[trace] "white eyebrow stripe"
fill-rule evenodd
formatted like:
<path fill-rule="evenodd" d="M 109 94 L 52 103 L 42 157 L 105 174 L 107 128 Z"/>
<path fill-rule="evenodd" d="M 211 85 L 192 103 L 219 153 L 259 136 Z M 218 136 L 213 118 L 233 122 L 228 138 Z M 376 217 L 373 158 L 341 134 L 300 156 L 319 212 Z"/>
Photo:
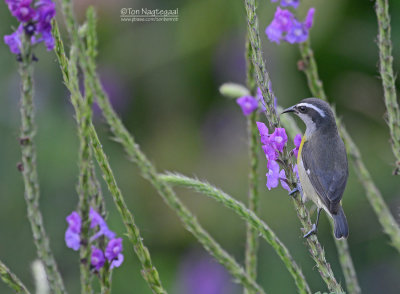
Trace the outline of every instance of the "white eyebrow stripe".
<path fill-rule="evenodd" d="M 316 106 L 308 103 L 300 103 L 296 105 L 299 106 L 303 106 L 311 108 L 318 112 L 322 117 L 325 117 L 326 116 L 324 111 Z"/>

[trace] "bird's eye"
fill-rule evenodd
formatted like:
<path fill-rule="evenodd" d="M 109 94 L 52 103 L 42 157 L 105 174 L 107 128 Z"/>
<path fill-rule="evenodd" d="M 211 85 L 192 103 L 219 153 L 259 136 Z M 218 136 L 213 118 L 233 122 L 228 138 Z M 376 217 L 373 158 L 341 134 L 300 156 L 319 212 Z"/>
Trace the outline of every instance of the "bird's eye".
<path fill-rule="evenodd" d="M 306 112 L 306 107 L 305 106 L 301 106 L 297 108 L 299 109 L 299 111 L 303 113 Z"/>

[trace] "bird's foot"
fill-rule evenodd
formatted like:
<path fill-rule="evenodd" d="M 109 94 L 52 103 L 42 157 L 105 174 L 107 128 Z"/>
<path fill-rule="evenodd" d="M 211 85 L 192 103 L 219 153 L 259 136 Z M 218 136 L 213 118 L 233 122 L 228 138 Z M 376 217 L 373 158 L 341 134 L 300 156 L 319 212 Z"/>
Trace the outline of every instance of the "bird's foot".
<path fill-rule="evenodd" d="M 313 224 L 312 227 L 313 228 L 302 237 L 307 238 L 314 234 L 317 234 L 317 228 L 316 224 Z"/>

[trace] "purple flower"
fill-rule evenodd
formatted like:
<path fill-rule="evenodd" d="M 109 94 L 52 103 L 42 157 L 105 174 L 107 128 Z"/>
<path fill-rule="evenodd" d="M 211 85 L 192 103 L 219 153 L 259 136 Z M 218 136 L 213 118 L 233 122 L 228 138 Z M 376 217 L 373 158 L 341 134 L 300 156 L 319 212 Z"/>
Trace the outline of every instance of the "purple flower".
<path fill-rule="evenodd" d="M 72 249 L 76 251 L 79 250 L 80 246 L 80 234 L 75 232 L 69 228 L 68 228 L 65 233 L 65 240 L 67 247 Z"/>
<path fill-rule="evenodd" d="M 102 250 L 92 246 L 91 260 L 91 264 L 97 271 L 102 267 L 104 266 L 106 260 L 104 256 L 104 254 Z"/>
<path fill-rule="evenodd" d="M 13 0 L 7 0 L 6 3 L 7 3 L 12 15 L 17 18 L 18 21 L 23 23 L 27 22 L 32 19 L 35 15 L 35 10 L 30 6 L 32 1 L 33 0 L 17 0 L 11 1 Z"/>
<path fill-rule="evenodd" d="M 306 18 L 304 22 L 305 27 L 308 29 L 310 29 L 312 27 L 313 23 L 313 19 L 315 11 L 315 8 L 310 8 L 308 11 Z"/>
<path fill-rule="evenodd" d="M 70 229 L 74 232 L 76 233 L 80 233 L 81 229 L 81 218 L 77 211 L 73 211 L 71 214 L 66 217 L 66 221 L 68 222 L 69 228 Z"/>
<path fill-rule="evenodd" d="M 292 150 L 295 157 L 297 160 L 299 148 L 302 140 L 302 138 L 301 134 L 297 134 L 294 139 L 294 142 L 295 148 Z"/>
<path fill-rule="evenodd" d="M 287 34 L 285 39 L 287 42 L 292 44 L 297 43 L 301 43 L 307 40 L 308 36 L 308 30 L 304 24 L 296 20 L 295 19 L 290 29 Z"/>
<path fill-rule="evenodd" d="M 272 133 L 269 139 L 271 143 L 269 144 L 273 144 L 273 145 L 278 151 L 282 152 L 284 147 L 286 143 L 288 138 L 287 137 L 286 132 L 284 128 L 276 128 L 274 132 L 275 133 Z"/>
<path fill-rule="evenodd" d="M 22 46 L 22 42 L 21 38 L 23 33 L 24 33 L 24 29 L 22 24 L 20 24 L 17 30 L 13 33 L 9 35 L 5 35 L 4 38 L 4 42 L 9 46 L 10 50 L 13 54 L 20 54 L 21 46 Z"/>
<path fill-rule="evenodd" d="M 76 251 L 79 250 L 80 246 L 80 242 L 81 222 L 81 218 L 77 212 L 73 211 L 71 214 L 66 217 L 66 221 L 68 222 L 68 227 L 65 233 L 65 240 L 67 247 L 72 249 Z"/>
<path fill-rule="evenodd" d="M 266 185 L 269 190 L 270 190 L 277 187 L 279 182 L 278 183 L 279 175 L 279 165 L 276 161 L 272 160 L 269 160 L 268 163 L 268 173 L 266 174 L 267 178 L 267 183 Z"/>
<path fill-rule="evenodd" d="M 260 122 L 256 122 L 259 132 L 261 139 L 261 143 L 264 144 L 269 144 L 269 136 L 268 129 L 264 123 Z"/>
<path fill-rule="evenodd" d="M 111 268 L 118 267 L 123 263 L 124 257 L 122 253 L 123 248 L 122 245 L 122 238 L 116 238 L 109 241 L 107 247 L 105 251 L 105 256 L 111 263 Z"/>
<path fill-rule="evenodd" d="M 281 182 L 282 188 L 283 188 L 288 191 L 290 192 L 291 190 L 289 186 L 285 180 L 287 179 L 286 176 L 284 169 L 282 169 L 279 174 L 280 184 Z"/>
<path fill-rule="evenodd" d="M 109 229 L 104 219 L 91 207 L 89 213 L 89 218 L 91 221 L 90 228 L 93 229 L 98 226 L 99 230 L 95 235 L 91 237 L 91 241 L 96 239 L 101 236 L 104 235 L 109 239 L 111 239 L 115 238 L 115 233 L 110 230 Z"/>
<path fill-rule="evenodd" d="M 272 160 L 274 161 L 278 159 L 278 153 L 272 144 L 265 144 L 267 145 L 262 145 L 262 148 L 265 154 L 268 161 Z"/>
<path fill-rule="evenodd" d="M 309 33 L 310 28 L 312 27 L 315 10 L 314 8 L 310 8 L 307 14 L 305 21 L 303 22 L 298 21 L 294 16 L 289 10 L 283 10 L 279 7 L 277 7 L 277 10 L 271 23 L 266 29 L 265 33 L 266 33 L 271 42 L 275 42 L 279 44 L 281 40 L 284 40 L 291 44 L 296 43 L 301 43 L 307 40 Z M 281 2 L 282 6 L 286 6 L 290 5 L 296 8 L 299 1 L 295 0 L 282 0 Z"/>
<path fill-rule="evenodd" d="M 281 0 L 281 3 L 280 3 L 283 7 L 290 6 L 294 7 L 296 9 L 298 7 L 300 0 Z"/>
<path fill-rule="evenodd" d="M 121 253 L 123 249 L 122 244 L 122 238 L 114 238 L 109 241 L 107 247 L 105 251 L 105 255 L 108 260 L 111 261 L 116 258 L 117 258 L 120 253 Z"/>
<path fill-rule="evenodd" d="M 283 10 L 279 7 L 277 7 L 277 9 L 275 13 L 274 18 L 270 25 L 267 27 L 265 32 L 270 40 L 270 41 L 275 42 L 279 44 L 280 40 L 282 40 L 282 37 L 283 33 L 287 32 L 291 29 L 293 21 L 294 21 L 294 15 L 288 10 Z"/>
<path fill-rule="evenodd" d="M 242 110 L 244 115 L 247 116 L 251 114 L 252 112 L 258 108 L 258 100 L 251 96 L 244 96 L 242 97 L 241 97 L 236 100 L 237 104 L 241 107 Z"/>

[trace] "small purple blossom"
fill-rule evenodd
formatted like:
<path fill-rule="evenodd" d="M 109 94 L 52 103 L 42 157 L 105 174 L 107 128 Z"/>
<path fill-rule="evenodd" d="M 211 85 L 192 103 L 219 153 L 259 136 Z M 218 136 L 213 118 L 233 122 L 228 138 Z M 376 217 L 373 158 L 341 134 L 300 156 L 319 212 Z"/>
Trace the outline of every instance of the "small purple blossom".
<path fill-rule="evenodd" d="M 99 213 L 97 213 L 91 206 L 89 213 L 89 218 L 91 221 L 90 228 L 93 229 L 98 226 L 99 230 L 96 234 L 91 237 L 91 241 L 96 239 L 103 235 L 105 235 L 108 239 L 112 239 L 115 238 L 115 233 L 109 229 L 105 221 L 101 216 Z"/>
<path fill-rule="evenodd" d="M 295 19 L 290 29 L 286 35 L 285 39 L 288 43 L 292 44 L 297 43 L 301 43 L 307 40 L 308 36 L 308 31 L 309 31 L 304 24 L 296 20 Z"/>
<path fill-rule="evenodd" d="M 283 188 L 288 191 L 290 192 L 291 190 L 289 186 L 286 181 L 286 175 L 284 169 L 282 169 L 279 174 L 279 177 L 282 188 Z"/>
<path fill-rule="evenodd" d="M 35 15 L 35 11 L 31 6 L 32 0 L 22 0 L 16 1 L 9 0 L 5 2 L 7 3 L 9 8 L 12 15 L 17 18 L 18 21 L 24 23 L 30 21 Z"/>
<path fill-rule="evenodd" d="M 262 148 L 265 154 L 268 161 L 273 160 L 273 161 L 277 160 L 279 155 L 276 149 L 270 144 L 266 144 L 268 145 L 262 145 Z"/>
<path fill-rule="evenodd" d="M 116 238 L 109 241 L 107 247 L 105 251 L 105 256 L 111 263 L 111 268 L 115 267 L 119 267 L 122 263 L 124 259 L 122 252 L 123 249 L 122 244 L 122 238 Z"/>
<path fill-rule="evenodd" d="M 20 51 L 22 46 L 22 42 L 21 38 L 24 32 L 24 29 L 22 24 L 20 24 L 17 30 L 13 33 L 9 35 L 5 35 L 4 38 L 4 42 L 9 46 L 10 50 L 13 54 L 20 54 Z"/>
<path fill-rule="evenodd" d="M 81 218 L 77 212 L 73 211 L 71 214 L 66 217 L 66 221 L 68 222 L 68 227 L 65 233 L 65 240 L 67 247 L 72 249 L 76 251 L 79 250 L 80 246 L 80 242 L 81 222 Z"/>
<path fill-rule="evenodd" d="M 78 233 L 76 233 L 70 229 L 67 229 L 65 233 L 65 239 L 66 245 L 67 247 L 72 249 L 75 251 L 79 250 L 80 246 L 80 234 Z"/>
<path fill-rule="evenodd" d="M 305 27 L 308 29 L 310 29 L 311 28 L 313 24 L 313 20 L 315 11 L 315 8 L 310 8 L 308 11 L 306 18 L 304 22 Z"/>
<path fill-rule="evenodd" d="M 274 132 L 275 133 L 272 133 L 269 139 L 270 140 L 270 144 L 274 144 L 273 145 L 278 151 L 282 152 L 285 145 L 288 139 L 284 128 L 276 128 Z"/>
<path fill-rule="evenodd" d="M 81 229 L 81 218 L 77 211 L 73 211 L 71 214 L 66 217 L 66 220 L 69 226 L 69 229 L 76 233 L 80 233 Z"/>
<path fill-rule="evenodd" d="M 242 110 L 244 115 L 247 116 L 249 115 L 258 108 L 258 100 L 253 97 L 249 95 L 245 96 L 243 96 L 239 98 L 236 100 L 237 104 L 241 107 Z"/>
<path fill-rule="evenodd" d="M 270 40 L 270 41 L 275 42 L 279 44 L 283 37 L 283 33 L 285 33 L 289 31 L 292 26 L 292 24 L 294 20 L 294 15 L 288 10 L 282 9 L 278 6 L 277 9 L 275 13 L 274 18 L 270 25 L 267 27 L 265 32 Z"/>
<path fill-rule="evenodd" d="M 271 42 L 275 42 L 279 44 L 283 40 L 284 40 L 291 44 L 296 43 L 301 43 L 307 40 L 309 33 L 310 28 L 312 27 L 315 10 L 314 8 L 310 8 L 307 14 L 305 21 L 303 22 L 298 21 L 290 11 L 277 7 L 274 18 L 268 27 L 267 27 L 265 32 Z M 295 7 L 293 4 L 298 1 L 293 0 L 289 1 L 289 0 L 286 1 L 282 0 L 282 4 L 291 5 Z"/>
<path fill-rule="evenodd" d="M 277 187 L 279 182 L 278 180 L 279 178 L 279 165 L 276 161 L 272 160 L 269 160 L 268 163 L 268 173 L 266 174 L 267 178 L 267 182 L 266 185 L 269 190 L 270 190 Z"/>
<path fill-rule="evenodd" d="M 297 134 L 294 139 L 294 142 L 295 148 L 292 150 L 295 157 L 297 160 L 299 148 L 302 140 L 302 138 L 301 134 Z"/>
<path fill-rule="evenodd" d="M 122 238 L 114 238 L 109 241 L 107 247 L 105 251 L 105 255 L 108 260 L 111 261 L 116 258 L 117 258 L 120 253 L 121 253 L 123 249 L 122 244 Z"/>
<path fill-rule="evenodd" d="M 106 259 L 105 259 L 103 251 L 101 249 L 97 248 L 94 246 L 92 246 L 91 260 L 91 264 L 97 271 L 102 267 L 104 266 Z"/>

